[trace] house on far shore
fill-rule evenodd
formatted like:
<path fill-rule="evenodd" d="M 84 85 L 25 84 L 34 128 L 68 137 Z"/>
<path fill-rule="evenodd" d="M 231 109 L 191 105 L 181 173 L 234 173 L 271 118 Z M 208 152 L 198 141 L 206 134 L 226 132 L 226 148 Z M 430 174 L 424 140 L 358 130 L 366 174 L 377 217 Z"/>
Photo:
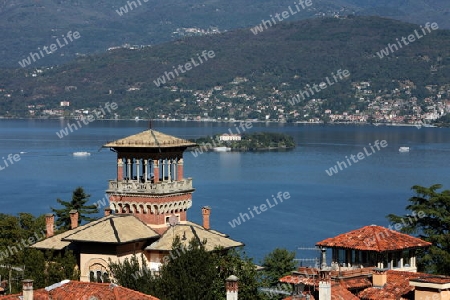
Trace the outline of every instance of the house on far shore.
<path fill-rule="evenodd" d="M 440 276 L 417 272 L 416 259 L 416 250 L 428 247 L 432 244 L 422 240 L 381 226 L 371 225 L 321 241 L 315 244 L 322 253 L 319 267 L 300 267 L 290 275 L 280 278 L 280 282 L 292 284 L 294 293 L 283 300 L 305 299 L 312 300 L 437 300 L 450 300 L 450 277 Z M 326 248 L 332 249 L 331 264 L 327 265 Z"/>
<path fill-rule="evenodd" d="M 154 130 L 147 130 L 140 133 L 108 143 L 104 146 L 117 154 L 116 163 L 116 178 L 109 181 L 107 191 L 110 207 L 104 210 L 106 216 L 78 227 L 78 211 L 70 211 L 71 230 L 54 236 L 54 215 L 50 214 L 46 215 L 47 238 L 32 245 L 32 248 L 62 252 L 69 248 L 76 255 L 81 276 L 79 281 L 107 281 L 109 274 L 109 259 L 113 262 L 122 262 L 127 258 L 143 255 L 151 272 L 157 272 L 170 256 L 174 239 L 179 236 L 183 248 L 189 249 L 190 239 L 196 239 L 200 242 L 206 241 L 205 247 L 209 252 L 219 248 L 224 252 L 232 248 L 243 246 L 243 243 L 233 240 L 227 235 L 210 228 L 210 220 L 211 208 L 206 206 L 201 209 L 203 224 L 201 225 L 188 221 L 187 212 L 192 204 L 192 194 L 195 190 L 191 179 L 184 176 L 183 152 L 189 147 L 197 145 L 189 141 L 164 134 Z"/>
<path fill-rule="evenodd" d="M 241 141 L 241 135 L 239 134 L 231 134 L 225 133 L 221 135 L 220 134 L 219 139 L 221 141 Z"/>

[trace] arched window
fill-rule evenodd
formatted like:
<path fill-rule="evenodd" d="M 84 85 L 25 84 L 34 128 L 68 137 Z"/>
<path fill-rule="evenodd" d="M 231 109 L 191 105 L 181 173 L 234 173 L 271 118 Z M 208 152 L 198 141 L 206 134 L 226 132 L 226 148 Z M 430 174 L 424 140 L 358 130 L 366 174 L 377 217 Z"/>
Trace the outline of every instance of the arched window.
<path fill-rule="evenodd" d="M 96 281 L 100 283 L 102 283 L 102 279 L 103 279 L 102 273 L 101 271 L 97 271 L 96 274 Z"/>
<path fill-rule="evenodd" d="M 92 271 L 90 271 L 89 281 L 92 282 L 96 282 L 95 277 L 95 273 Z"/>
<path fill-rule="evenodd" d="M 96 282 L 101 283 L 106 282 L 110 282 L 108 271 L 108 270 L 104 265 L 102 262 L 96 261 L 96 262 L 89 266 L 89 278 L 90 282 Z"/>

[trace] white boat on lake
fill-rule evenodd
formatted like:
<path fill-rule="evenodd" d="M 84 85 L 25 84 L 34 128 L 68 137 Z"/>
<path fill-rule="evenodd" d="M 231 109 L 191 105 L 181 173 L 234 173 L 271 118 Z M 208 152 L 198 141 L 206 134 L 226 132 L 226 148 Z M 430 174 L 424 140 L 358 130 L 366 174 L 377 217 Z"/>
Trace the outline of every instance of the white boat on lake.
<path fill-rule="evenodd" d="M 90 156 L 91 154 L 91 153 L 84 151 L 80 151 L 82 152 L 73 152 L 73 156 L 78 156 L 76 157 L 85 156 Z"/>
<path fill-rule="evenodd" d="M 399 148 L 399 152 L 409 152 L 410 150 L 410 148 L 408 147 L 402 146 L 404 147 L 401 147 Z"/>
<path fill-rule="evenodd" d="M 226 147 L 222 146 L 224 147 L 215 147 L 214 146 L 213 151 L 220 152 L 227 152 L 231 151 L 231 148 L 230 147 Z"/>

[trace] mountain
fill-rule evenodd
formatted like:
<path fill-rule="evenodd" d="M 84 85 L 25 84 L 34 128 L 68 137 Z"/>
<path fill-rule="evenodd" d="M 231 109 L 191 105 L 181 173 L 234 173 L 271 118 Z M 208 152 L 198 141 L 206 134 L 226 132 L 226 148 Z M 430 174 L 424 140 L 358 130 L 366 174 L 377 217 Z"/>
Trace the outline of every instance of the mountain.
<path fill-rule="evenodd" d="M 59 48 L 52 54 L 35 60 L 29 67 L 56 65 L 72 60 L 77 55 L 105 52 L 108 48 L 126 44 L 135 45 L 153 45 L 177 39 L 187 35 L 195 35 L 208 34 L 255 26 L 273 15 L 287 11 L 289 7 L 294 8 L 294 2 L 290 0 L 261 0 L 257 1 L 245 0 L 220 1 L 216 0 L 114 0 L 102 1 L 80 0 L 2 0 L 0 4 L 0 35 L 2 39 L 0 46 L 0 66 L 19 68 L 18 62 L 26 58 L 30 53 L 56 42 L 70 31 L 79 31 L 80 38 Z M 295 21 L 307 18 L 328 16 L 363 15 L 372 15 L 383 16 L 418 24 L 429 22 L 437 22 L 441 28 L 450 28 L 450 1 L 444 0 L 311 0 L 311 5 L 288 17 L 288 21 Z"/>
<path fill-rule="evenodd" d="M 119 106 L 117 113 L 122 117 L 183 118 L 248 118 L 282 120 L 299 120 L 324 119 L 324 110 L 340 114 L 363 113 L 378 118 L 372 109 L 378 109 L 387 115 L 406 115 L 418 117 L 426 113 L 443 114 L 446 105 L 443 100 L 450 99 L 450 30 L 422 29 L 417 25 L 376 17 L 352 17 L 348 18 L 324 18 L 282 23 L 255 34 L 248 28 L 220 34 L 186 38 L 173 42 L 140 49 L 116 49 L 100 55 L 78 57 L 75 61 L 59 67 L 31 69 L 0 70 L 0 116 L 52 116 L 48 109 L 60 109 L 60 101 L 70 101 L 70 107 L 54 114 L 69 115 L 75 109 L 100 107 L 106 102 L 116 101 Z M 326 88 L 300 101 L 292 100 L 302 91 L 326 81 L 332 80 Z M 416 40 L 401 47 L 395 46 L 403 38 L 410 38 L 415 34 Z M 175 67 L 191 62 L 191 69 L 175 72 Z M 349 77 L 332 77 L 347 69 Z M 201 52 L 213 54 L 206 61 Z M 387 110 L 385 102 L 393 109 Z"/>

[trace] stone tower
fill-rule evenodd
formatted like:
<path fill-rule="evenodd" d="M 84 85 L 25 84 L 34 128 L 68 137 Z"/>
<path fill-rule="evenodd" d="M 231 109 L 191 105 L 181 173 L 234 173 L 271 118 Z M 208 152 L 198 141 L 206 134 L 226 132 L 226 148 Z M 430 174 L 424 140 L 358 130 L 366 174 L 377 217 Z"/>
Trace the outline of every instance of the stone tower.
<path fill-rule="evenodd" d="M 192 205 L 192 194 L 194 190 L 191 178 L 184 178 L 183 171 L 183 153 L 188 147 L 197 145 L 189 141 L 172 136 L 150 129 L 134 135 L 108 143 L 102 147 L 108 148 L 117 153 L 117 178 L 109 181 L 109 185 L 106 192 L 109 196 L 110 206 L 117 214 L 133 214 L 146 224 L 159 232 L 164 232 L 170 223 L 187 220 L 187 209 Z"/>

